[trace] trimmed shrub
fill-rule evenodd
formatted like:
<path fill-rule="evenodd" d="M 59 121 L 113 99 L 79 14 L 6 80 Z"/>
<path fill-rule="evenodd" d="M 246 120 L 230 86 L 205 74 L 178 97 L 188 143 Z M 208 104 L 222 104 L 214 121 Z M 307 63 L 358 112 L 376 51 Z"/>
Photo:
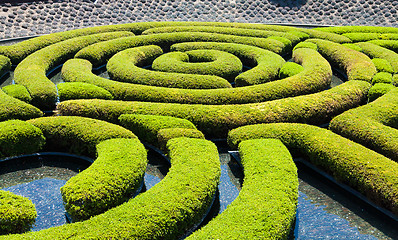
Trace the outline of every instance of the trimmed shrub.
<path fill-rule="evenodd" d="M 205 139 L 205 137 L 203 133 L 198 130 L 190 128 L 163 128 L 165 129 L 160 129 L 157 134 L 157 139 L 159 147 L 162 151 L 165 151 L 166 149 L 167 142 L 171 139 L 175 138 L 184 137 L 192 138 Z"/>
<path fill-rule="evenodd" d="M 96 146 L 97 150 L 97 158 L 91 166 L 70 179 L 61 189 L 61 193 L 65 204 L 65 209 L 71 216 L 74 221 L 81 221 L 102 213 L 125 202 L 138 193 L 143 179 L 147 164 L 146 150 L 138 139 L 115 138 L 102 141 Z M 97 128 L 96 130 L 103 130 Z"/>
<path fill-rule="evenodd" d="M 0 77 L 1 77 L 7 72 L 11 69 L 11 63 L 10 59 L 5 56 L 1 55 L 0 56 Z"/>
<path fill-rule="evenodd" d="M 25 58 L 29 55 L 41 49 L 54 44 L 73 38 L 89 35 L 91 35 L 108 32 L 129 31 L 133 30 L 132 26 L 127 24 L 122 25 L 117 25 L 101 26 L 85 28 L 81 29 L 77 29 L 49 34 L 33 38 L 8 46 L 0 46 L 0 55 L 4 55 L 11 59 L 13 65 L 17 65 Z M 131 32 L 130 35 L 134 35 Z"/>
<path fill-rule="evenodd" d="M 394 86 L 398 86 L 398 74 L 394 74 L 393 76 L 392 83 Z"/>
<path fill-rule="evenodd" d="M 369 26 L 338 26 L 334 27 L 327 27 L 315 28 L 315 30 L 322 31 L 339 34 L 352 33 L 398 33 L 398 29 L 394 27 L 389 27 Z"/>
<path fill-rule="evenodd" d="M 379 58 L 387 60 L 391 65 L 393 70 L 393 72 L 398 73 L 398 54 L 393 51 L 390 50 L 368 42 L 364 42 L 362 43 L 355 43 L 362 48 L 362 52 L 372 58 Z"/>
<path fill-rule="evenodd" d="M 108 91 L 102 88 L 92 84 L 81 82 L 67 82 L 65 83 L 59 83 L 57 86 L 59 98 L 60 101 L 62 101 L 74 99 L 94 99 L 92 98 L 101 99 L 109 99 L 109 100 L 113 99 L 113 98 L 112 94 Z"/>
<path fill-rule="evenodd" d="M 346 33 L 341 35 L 347 37 L 353 41 L 354 42 L 362 42 L 374 40 L 398 40 L 398 34 L 390 33 Z"/>
<path fill-rule="evenodd" d="M 373 85 L 379 83 L 384 83 L 391 84 L 392 82 L 392 74 L 387 72 L 380 72 L 376 74 L 375 74 L 372 80 L 372 83 Z"/>
<path fill-rule="evenodd" d="M 28 231 L 32 226 L 35 222 L 37 214 L 34 204 L 27 198 L 19 196 L 7 191 L 0 190 L 0 235 L 6 234 L 21 233 Z"/>
<path fill-rule="evenodd" d="M 338 180 L 354 188 L 376 203 L 390 210 L 394 213 L 398 213 L 398 163 L 394 162 L 387 158 L 359 144 L 353 142 L 330 131 L 325 129 L 309 125 L 285 123 L 275 123 L 271 124 L 263 124 L 246 126 L 233 130 L 229 133 L 228 142 L 235 148 L 240 142 L 248 139 L 269 138 L 276 138 L 281 140 L 288 148 L 297 149 L 309 158 L 310 162 L 328 172 Z"/>
<path fill-rule="evenodd" d="M 378 72 L 383 72 L 394 73 L 394 71 L 390 63 L 385 59 L 377 58 L 373 58 L 372 61 L 374 64 Z"/>
<path fill-rule="evenodd" d="M 218 42 L 235 43 L 248 45 L 263 48 L 279 54 L 284 53 L 286 47 L 283 43 L 277 40 L 266 38 L 267 39 L 261 38 L 237 36 L 213 33 L 189 32 L 176 32 L 174 33 L 165 33 L 149 35 L 144 35 L 122 38 L 124 39 L 116 39 L 102 43 L 94 44 L 79 51 L 75 57 L 89 60 L 94 65 L 100 65 L 102 64 L 113 55 L 125 49 L 147 45 L 159 45 L 166 53 L 172 44 L 184 42 Z"/>
<path fill-rule="evenodd" d="M 317 51 L 318 49 L 317 45 L 315 43 L 307 42 L 302 42 L 298 43 L 294 48 L 293 51 L 299 48 L 309 48 Z"/>
<path fill-rule="evenodd" d="M 39 109 L 31 105 L 8 95 L 1 90 L 0 91 L 0 121 L 4 121 L 10 119 L 18 119 L 25 120 L 38 117 L 41 117 L 43 114 Z"/>
<path fill-rule="evenodd" d="M 94 118 L 103 119 L 112 122 L 118 122 L 118 117 L 122 114 L 129 113 L 171 116 L 186 119 L 192 122 L 201 131 L 208 137 L 225 137 L 228 131 L 234 128 L 248 124 L 274 122 L 300 122 L 312 124 L 321 124 L 327 122 L 333 117 L 349 109 L 357 106 L 366 102 L 368 90 L 371 85 L 363 81 L 350 81 L 333 88 L 319 93 L 254 104 L 232 105 L 218 105 L 210 106 L 197 104 L 193 105 L 138 102 L 128 102 L 105 100 L 72 100 L 63 102 L 58 105 L 58 109 L 61 115 L 79 115 Z"/>
<path fill-rule="evenodd" d="M 381 47 L 386 48 L 396 53 L 398 52 L 398 40 L 373 40 L 368 42 L 377 45 Z"/>
<path fill-rule="evenodd" d="M 384 95 L 369 104 L 350 110 L 334 118 L 330 124 L 330 129 L 339 134 L 363 145 L 388 157 L 398 162 L 398 118 L 396 114 L 398 110 L 398 89 L 394 88 Z"/>
<path fill-rule="evenodd" d="M 138 66 L 144 66 L 147 64 L 151 64 L 154 59 L 163 53 L 160 47 L 153 45 L 138 47 L 124 50 L 114 55 L 108 62 L 107 67 L 108 72 L 111 78 L 120 81 L 132 83 L 157 86 L 177 88 L 209 89 L 214 88 L 232 88 L 228 81 L 220 77 L 214 76 L 205 76 L 201 75 L 161 72 L 141 68 Z"/>
<path fill-rule="evenodd" d="M 226 43 L 188 42 L 190 43 L 181 43 L 172 45 L 170 50 L 177 51 L 186 51 L 202 49 L 207 49 L 224 51 L 232 54 L 238 57 L 244 65 L 252 67 L 252 68 L 238 75 L 235 79 L 236 86 L 243 86 L 259 84 L 271 81 L 277 78 L 277 75 L 279 70 L 285 61 L 282 57 L 270 51 L 255 47 L 240 44 Z"/>
<path fill-rule="evenodd" d="M 304 68 L 300 65 L 296 63 L 292 62 L 286 62 L 282 67 L 279 72 L 279 78 L 281 79 L 293 76 L 297 74 L 298 74 L 304 70 Z"/>
<path fill-rule="evenodd" d="M 7 120 L 9 121 L 0 122 L 0 158 L 33 153 L 39 151 L 45 143 L 45 139 L 41 130 L 38 128 L 30 124 L 20 120 Z"/>
<path fill-rule="evenodd" d="M 123 114 L 118 118 L 121 125 L 130 130 L 137 135 L 139 139 L 153 145 L 157 145 L 157 137 L 159 130 L 167 128 L 183 128 L 196 129 L 195 125 L 189 121 L 185 119 L 176 118 L 167 116 L 151 115 L 129 114 Z"/>
<path fill-rule="evenodd" d="M 48 110 L 54 108 L 57 98 L 57 90 L 55 85 L 46 77 L 46 72 L 57 65 L 72 57 L 76 52 L 84 47 L 97 42 L 131 35 L 133 33 L 127 32 L 115 32 L 113 33 L 104 33 L 74 38 L 61 42 L 52 45 L 35 52 L 30 55 L 18 64 L 14 72 L 14 79 L 15 83 L 25 86 L 28 90 L 32 98 L 32 104 L 42 109 Z"/>
<path fill-rule="evenodd" d="M 171 167 L 166 177 L 152 188 L 123 204 L 109 210 L 86 221 L 64 225 L 36 232 L 31 232 L 20 236 L 14 235 L 6 236 L 10 238 L 19 237 L 37 239 L 64 239 L 73 238 L 88 239 L 92 238 L 117 239 L 177 239 L 184 235 L 187 231 L 200 222 L 206 212 L 211 205 L 218 186 L 220 174 L 220 164 L 217 148 L 213 143 L 202 139 L 176 138 L 169 141 L 168 145 Z"/>
<path fill-rule="evenodd" d="M 9 95 L 10 96 L 25 102 L 29 103 L 31 100 L 32 99 L 29 93 L 25 87 L 21 85 L 15 84 L 11 84 L 13 85 L 9 85 L 2 87 L 3 92 Z"/>
<path fill-rule="evenodd" d="M 395 88 L 392 84 L 381 83 L 377 83 L 372 87 L 370 89 L 368 95 L 369 102 L 371 102 L 375 100 L 385 94 L 391 90 Z"/>
<path fill-rule="evenodd" d="M 91 65 L 89 61 L 78 59 L 73 59 L 66 62 L 63 67 L 62 71 L 62 75 L 65 81 L 82 81 L 99 86 L 111 92 L 115 99 L 122 100 L 161 102 L 189 103 L 202 104 L 211 104 L 215 105 L 224 104 L 235 104 L 266 101 L 316 92 L 327 88 L 330 84 L 332 72 L 329 63 L 318 53 L 311 49 L 298 49 L 293 54 L 294 61 L 301 64 L 305 70 L 299 74 L 292 77 L 259 85 L 228 89 L 194 90 L 196 89 L 171 89 L 158 87 L 138 85 L 134 85 L 126 83 L 120 83 L 99 77 L 95 75 L 91 72 Z M 274 70 L 276 75 L 279 71 Z"/>
<path fill-rule="evenodd" d="M 27 122 L 39 128 L 43 133 L 46 138 L 46 145 L 45 147 L 46 151 L 57 151 L 66 152 L 94 157 L 96 152 L 96 145 L 104 140 L 112 138 L 136 138 L 136 136 L 130 131 L 120 126 L 103 121 L 87 118 L 70 116 L 72 117 L 47 117 L 32 119 Z"/>
<path fill-rule="evenodd" d="M 360 80 L 364 81 L 371 82 L 373 75 L 377 72 L 375 67 L 370 58 L 364 54 L 359 52 L 343 46 L 339 44 L 324 40 L 316 39 L 310 39 L 306 40 L 314 43 L 318 45 L 318 50 L 324 57 L 337 66 L 342 69 L 344 69 L 347 74 L 349 80 Z"/>
<path fill-rule="evenodd" d="M 353 43 L 344 43 L 346 44 L 342 44 L 342 46 L 352 49 L 359 52 L 362 52 L 362 48 L 359 46 Z"/>
<path fill-rule="evenodd" d="M 202 32 L 217 33 L 233 35 L 243 36 L 264 38 L 273 37 L 282 37 L 289 40 L 291 44 L 296 44 L 301 41 L 307 38 L 309 36 L 303 33 L 296 34 L 299 31 L 291 32 L 285 32 L 266 30 L 248 29 L 244 28 L 228 27 L 220 27 L 198 26 L 177 26 L 173 27 L 172 26 L 168 27 L 150 28 L 142 33 L 143 35 L 163 33 L 178 32 Z"/>
<path fill-rule="evenodd" d="M 230 81 L 234 80 L 237 75 L 242 72 L 243 65 L 239 58 L 232 54 L 226 52 L 215 50 L 190 50 L 192 51 L 180 52 L 170 52 L 159 57 L 153 62 L 152 67 L 154 70 L 166 72 L 172 72 L 197 74 L 218 76 L 226 79 Z"/>
<path fill-rule="evenodd" d="M 257 139 L 253 140 L 242 141 L 239 145 L 239 151 L 245 175 L 243 185 L 238 197 L 229 205 L 226 210 L 212 220 L 205 226 L 186 239 L 288 239 L 290 233 L 295 221 L 298 192 L 298 182 L 297 169 L 289 152 L 285 146 L 278 140 L 274 139 Z"/>

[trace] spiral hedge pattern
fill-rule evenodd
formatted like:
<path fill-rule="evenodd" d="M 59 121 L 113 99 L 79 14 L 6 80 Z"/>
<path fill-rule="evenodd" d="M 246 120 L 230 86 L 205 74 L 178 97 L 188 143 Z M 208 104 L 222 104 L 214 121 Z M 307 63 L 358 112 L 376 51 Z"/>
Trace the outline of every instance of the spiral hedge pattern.
<path fill-rule="evenodd" d="M 0 239 L 81 239 L 85 238 L 178 239 L 193 231 L 203 218 L 214 200 L 220 173 L 217 148 L 207 139 L 227 137 L 231 148 L 239 148 L 245 173 L 245 183 L 238 199 L 223 213 L 189 237 L 197 239 L 240 239 L 243 235 L 255 239 L 273 238 L 286 239 L 293 225 L 297 203 L 297 170 L 286 147 L 299 150 L 308 156 L 309 161 L 360 192 L 379 205 L 398 215 L 398 191 L 397 138 L 398 116 L 396 107 L 398 72 L 398 29 L 379 27 L 336 27 L 308 29 L 271 25 L 209 22 L 143 22 L 81 29 L 41 36 L 10 46 L 0 46 L 0 73 L 14 68 L 14 85 L 4 87 L 0 94 L 0 155 L 6 157 L 57 148 L 62 151 L 73 152 L 93 157 L 97 151 L 98 157 L 88 170 L 79 174 L 62 189 L 67 210 L 78 222 L 37 232 L 1 236 Z M 141 179 L 146 156 L 140 141 L 157 146 L 170 155 L 171 168 L 165 179 L 145 193 L 131 198 Z M 61 72 L 64 82 L 55 86 L 45 73 L 63 63 Z M 346 77 L 344 83 L 331 87 L 333 71 Z M 110 78 L 95 74 L 98 66 L 105 66 Z M 60 116 L 43 117 L 43 111 L 54 110 Z M 139 156 L 134 164 L 126 158 L 131 154 Z M 252 186 L 261 181 L 266 187 L 259 189 Z M 330 123 L 330 130 L 314 126 Z M 92 195 L 85 197 L 88 188 Z"/>

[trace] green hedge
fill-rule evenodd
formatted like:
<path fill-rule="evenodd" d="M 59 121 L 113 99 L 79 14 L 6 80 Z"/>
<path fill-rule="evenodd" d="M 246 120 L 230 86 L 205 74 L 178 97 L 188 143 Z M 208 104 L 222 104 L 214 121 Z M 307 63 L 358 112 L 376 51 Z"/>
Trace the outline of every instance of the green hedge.
<path fill-rule="evenodd" d="M 391 84 L 393 79 L 392 79 L 393 77 L 391 73 L 385 72 L 379 72 L 375 74 L 372 79 L 372 83 L 373 85 L 379 83 L 384 83 Z"/>
<path fill-rule="evenodd" d="M 286 62 L 282 67 L 279 72 L 279 78 L 281 79 L 293 76 L 297 74 L 298 74 L 304 70 L 304 68 L 300 65 L 296 63 L 292 62 Z"/>
<path fill-rule="evenodd" d="M 177 239 L 182 236 L 191 228 L 200 221 L 211 204 L 219 182 L 220 172 L 220 165 L 217 147 L 212 143 L 206 140 L 200 139 L 178 138 L 169 141 L 168 145 L 171 167 L 166 177 L 152 188 L 125 203 L 97 216 L 93 217 L 86 221 L 68 224 L 36 232 L 32 232 L 22 235 L 16 235 L 0 236 L 0 239 L 66 239 L 70 238 L 85 239 L 143 239 Z"/>
<path fill-rule="evenodd" d="M 164 33 L 177 32 L 202 32 L 217 33 L 233 35 L 264 38 L 272 37 L 276 36 L 277 37 L 282 37 L 289 40 L 290 44 L 294 44 L 294 45 L 308 37 L 304 34 L 297 34 L 297 31 L 284 32 L 265 30 L 249 29 L 243 28 L 221 27 L 197 26 L 171 26 L 167 27 L 151 28 L 141 33 L 144 35 Z"/>
<path fill-rule="evenodd" d="M 205 226 L 186 239 L 288 239 L 290 233 L 295 224 L 296 210 L 298 194 L 298 182 L 297 169 L 289 152 L 285 146 L 278 140 L 274 139 L 257 139 L 253 140 L 242 141 L 239 145 L 239 151 L 241 158 L 241 162 L 244 168 L 244 182 L 238 197 L 229 205 L 225 211 L 212 220 Z"/>
<path fill-rule="evenodd" d="M 34 204 L 27 198 L 19 196 L 7 191 L 0 190 L 0 235 L 4 234 L 21 233 L 28 231 L 32 226 L 35 222 L 37 214 Z"/>
<path fill-rule="evenodd" d="M 11 69 L 11 62 L 9 58 L 2 55 L 0 55 L 0 77 Z"/>
<path fill-rule="evenodd" d="M 159 148 L 163 151 L 166 151 L 166 147 L 167 143 L 170 139 L 182 137 L 192 138 L 205 139 L 205 137 L 203 133 L 198 130 L 190 128 L 166 128 L 158 130 L 157 139 Z"/>
<path fill-rule="evenodd" d="M 74 99 L 106 99 L 110 100 L 114 98 L 113 97 L 112 94 L 108 91 L 102 88 L 92 84 L 81 82 L 64 82 L 66 83 L 61 83 L 57 84 L 58 94 L 59 96 L 59 100 L 62 101 Z"/>
<path fill-rule="evenodd" d="M 372 87 L 371 87 L 368 93 L 368 98 L 370 103 L 371 102 L 382 96 L 391 90 L 395 88 L 396 87 L 391 84 L 381 83 L 377 83 Z"/>
<path fill-rule="evenodd" d="M 383 72 L 394 73 L 394 71 L 390 63 L 390 62 L 385 59 L 379 58 L 373 58 L 372 61 L 376 68 L 378 72 Z"/>
<path fill-rule="evenodd" d="M 33 106 L 18 99 L 12 97 L 8 95 L 1 90 L 0 91 L 0 121 L 4 121 L 10 119 L 18 119 L 25 120 L 38 117 L 41 117 L 43 114 L 39 109 Z"/>
<path fill-rule="evenodd" d="M 157 57 L 159 58 L 166 55 L 159 56 L 164 52 L 160 47 L 153 45 L 138 47 L 124 50 L 114 55 L 107 64 L 107 69 L 111 79 L 124 82 L 156 86 L 179 88 L 196 88 L 200 89 L 202 88 L 206 89 L 217 88 L 231 88 L 231 86 L 227 80 L 217 76 L 206 76 L 194 74 L 186 74 L 154 71 L 142 68 L 141 67 L 151 63 Z"/>
<path fill-rule="evenodd" d="M 342 44 L 342 46 L 352 49 L 359 52 L 362 52 L 362 48 L 354 43 L 344 43 L 346 44 Z"/>
<path fill-rule="evenodd" d="M 271 122 L 301 122 L 313 124 L 321 124 L 327 122 L 333 117 L 349 109 L 357 106 L 366 102 L 367 98 L 367 92 L 371 85 L 363 81 L 349 81 L 331 89 L 314 94 L 282 99 L 274 101 L 253 104 L 231 105 L 193 105 L 139 102 L 131 102 L 96 100 L 72 100 L 63 102 L 58 105 L 58 109 L 61 115 L 79 115 L 94 118 L 102 119 L 113 122 L 118 122 L 118 117 L 122 114 L 127 113 L 161 115 L 170 116 L 187 119 L 196 125 L 195 126 L 207 136 L 224 137 L 230 129 L 249 124 Z"/>
<path fill-rule="evenodd" d="M 398 40 L 373 40 L 368 42 L 379 46 L 393 51 L 397 53 L 398 51 Z"/>
<path fill-rule="evenodd" d="M 29 103 L 31 100 L 32 99 L 29 93 L 25 87 L 21 85 L 15 84 L 11 84 L 13 85 L 9 85 L 2 87 L 3 92 L 9 95 L 10 96 L 25 102 Z"/>
<path fill-rule="evenodd" d="M 103 121 L 87 118 L 70 116 L 68 117 L 62 116 L 60 117 L 45 117 L 28 120 L 27 122 L 41 129 L 46 139 L 46 145 L 45 147 L 46 151 L 56 151 L 67 152 L 91 157 L 95 157 L 96 149 L 97 144 L 107 139 L 114 138 L 136 138 L 136 136 L 130 131 L 120 126 Z"/>
<path fill-rule="evenodd" d="M 157 145 L 157 137 L 159 130 L 167 128 L 183 128 L 196 129 L 195 125 L 189 121 L 185 119 L 176 118 L 167 116 L 151 115 L 129 114 L 123 114 L 118 118 L 121 125 L 130 130 L 135 134 L 142 140 L 153 145 Z"/>
<path fill-rule="evenodd" d="M 20 120 L 7 120 L 9 121 L 0 122 L 0 158 L 33 153 L 39 151 L 45 143 L 45 139 L 41 130 L 38 128 L 30 124 Z"/>
<path fill-rule="evenodd" d="M 327 27 L 315 28 L 315 30 L 322 31 L 339 34 L 350 33 L 356 32 L 357 33 L 398 33 L 398 29 L 394 27 L 389 27 L 369 26 L 338 26 L 334 27 Z"/>
<path fill-rule="evenodd" d="M 293 49 L 293 51 L 299 48 L 309 48 L 317 51 L 318 49 L 317 45 L 313 43 L 309 42 L 301 42 L 297 44 Z"/>
<path fill-rule="evenodd" d="M 368 42 L 363 42 L 361 43 L 356 43 L 356 45 L 360 46 L 362 50 L 362 52 L 372 58 L 379 58 L 387 60 L 391 65 L 394 73 L 398 73 L 398 54 L 393 51 Z"/>
<path fill-rule="evenodd" d="M 167 27 L 186 26 L 190 27 L 195 26 L 203 26 L 206 28 L 211 28 L 215 27 L 222 28 L 229 28 L 232 30 L 224 30 L 230 33 L 239 32 L 239 35 L 248 36 L 265 37 L 264 33 L 253 33 L 245 34 L 246 32 L 250 32 L 256 30 L 282 32 L 273 34 L 271 35 L 284 37 L 293 41 L 293 37 L 288 34 L 292 34 L 300 38 L 301 40 L 310 37 L 315 38 L 326 39 L 341 43 L 350 42 L 349 38 L 337 34 L 310 29 L 304 29 L 286 26 L 270 25 L 257 24 L 239 23 L 203 22 L 140 22 L 138 23 L 133 23 L 104 26 L 100 26 L 55 33 L 34 38 L 9 46 L 0 46 L 0 55 L 4 55 L 10 58 L 13 64 L 17 64 L 28 55 L 40 49 L 55 43 L 72 38 L 104 32 L 125 31 L 130 31 L 136 34 L 140 34 L 145 31 L 152 28 Z"/>
<path fill-rule="evenodd" d="M 159 45 L 166 53 L 172 44 L 184 42 L 217 42 L 236 43 L 259 47 L 272 51 L 279 54 L 284 52 L 286 47 L 284 43 L 274 39 L 236 36 L 212 33 L 186 32 L 177 32 L 175 33 L 165 33 L 149 35 L 143 35 L 130 37 L 94 44 L 79 51 L 76 55 L 76 57 L 86 59 L 95 65 L 99 65 L 102 64 L 113 55 L 125 49 L 130 48 L 147 45 Z"/>
<path fill-rule="evenodd" d="M 241 60 L 243 64 L 252 68 L 238 75 L 235 79 L 236 86 L 244 86 L 264 83 L 276 79 L 279 70 L 285 61 L 282 57 L 270 51 L 255 47 L 246 45 L 230 43 L 219 43 L 197 42 L 189 42 L 187 43 L 181 43 L 172 45 L 170 50 L 177 51 L 186 51 L 202 49 L 207 49 L 224 51 L 232 54 L 236 56 Z"/>
<path fill-rule="evenodd" d="M 335 132 L 378 152 L 398 162 L 398 119 L 396 114 L 398 110 L 398 89 L 394 88 L 384 95 L 372 102 L 364 106 L 350 110 L 334 118 L 330 124 L 330 129 Z"/>
<path fill-rule="evenodd" d="M 215 50 L 190 50 L 192 51 L 180 52 L 170 52 L 159 57 L 152 63 L 152 69 L 159 71 L 168 72 L 189 73 L 193 74 L 212 75 L 218 76 L 226 79 L 230 81 L 234 80 L 236 76 L 242 72 L 243 65 L 239 58 L 232 54 L 226 52 Z"/>
<path fill-rule="evenodd" d="M 349 48 L 343 46 L 339 44 L 324 40 L 316 39 L 310 39 L 305 41 L 316 43 L 318 47 L 318 51 L 327 59 L 332 63 L 339 67 L 339 68 L 344 69 L 347 74 L 349 80 L 360 80 L 364 81 L 371 82 L 373 75 L 377 72 L 375 67 L 370 58 L 364 54 Z"/>
<path fill-rule="evenodd" d="M 42 109 L 53 109 L 57 99 L 57 90 L 55 85 L 47 78 L 46 73 L 50 69 L 72 57 L 76 52 L 85 47 L 94 43 L 101 41 L 128 36 L 133 33 L 127 32 L 115 32 L 113 33 L 104 33 L 74 38 L 54 44 L 33 53 L 18 64 L 14 72 L 14 79 L 15 83 L 25 86 L 28 90 L 32 98 L 32 104 Z"/>
<path fill-rule="evenodd" d="M 96 76 L 91 71 L 91 65 L 88 61 L 80 59 L 73 59 L 66 62 L 63 67 L 62 71 L 62 75 L 65 80 L 70 82 L 81 81 L 99 86 L 107 90 L 118 100 L 126 100 L 160 102 L 195 103 L 196 104 L 234 104 L 266 101 L 316 92 L 327 88 L 330 84 L 332 72 L 329 63 L 318 53 L 311 49 L 297 49 L 293 54 L 293 59 L 304 67 L 304 71 L 292 77 L 259 85 L 228 89 L 194 90 L 196 89 L 171 89 L 158 87 L 120 83 Z M 273 70 L 277 76 L 279 70 Z M 263 72 L 263 68 L 257 70 Z"/>
<path fill-rule="evenodd" d="M 264 138 L 276 138 L 281 140 L 288 148 L 297 149 L 307 156 L 310 162 L 334 176 L 337 180 L 349 185 L 363 194 L 369 199 L 397 214 L 398 212 L 398 163 L 395 162 L 359 144 L 355 143 L 328 130 L 310 125 L 285 123 L 274 123 L 272 124 L 263 124 L 246 126 L 233 130 L 229 133 L 228 140 L 231 145 L 235 147 L 242 141 L 249 139 Z"/>
<path fill-rule="evenodd" d="M 398 86 L 398 74 L 394 74 L 393 77 L 392 83 L 394 86 Z"/>
<path fill-rule="evenodd" d="M 127 201 L 137 193 L 142 183 L 147 164 L 146 150 L 138 139 L 115 138 L 106 140 L 97 144 L 97 158 L 91 166 L 70 179 L 61 189 L 61 193 L 65 204 L 65 208 L 74 221 L 81 221 L 102 213 Z M 103 131 L 97 128 L 96 131 Z"/>

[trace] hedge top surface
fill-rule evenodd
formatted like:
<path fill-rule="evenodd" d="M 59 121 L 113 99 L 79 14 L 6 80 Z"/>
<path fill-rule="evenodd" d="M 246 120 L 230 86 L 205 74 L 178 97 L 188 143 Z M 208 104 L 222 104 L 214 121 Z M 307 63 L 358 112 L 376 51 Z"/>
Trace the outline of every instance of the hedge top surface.
<path fill-rule="evenodd" d="M 253 140 L 242 141 L 239 145 L 239 151 L 245 175 L 243 185 L 238 197 L 229 205 L 225 211 L 212 220 L 205 226 L 191 235 L 186 239 L 288 239 L 292 226 L 293 228 L 295 218 L 298 194 L 298 182 L 297 169 L 287 148 L 283 145 L 281 141 L 276 139 L 257 139 Z"/>
<path fill-rule="evenodd" d="M 43 117 L 29 120 L 28 123 L 40 128 L 46 138 L 46 149 L 51 150 L 64 151 L 77 154 L 87 155 L 92 157 L 95 156 L 96 148 L 97 144 L 107 139 L 114 138 L 136 138 L 136 136 L 130 131 L 120 126 L 103 121 L 94 119 L 75 116 L 60 116 L 56 117 Z"/>
<path fill-rule="evenodd" d="M 267 124 L 249 125 L 232 130 L 229 134 L 228 141 L 232 147 L 236 148 L 240 142 L 248 139 L 269 138 L 275 138 L 279 139 L 289 148 L 298 149 L 304 154 L 308 156 L 310 161 L 333 175 L 338 180 L 349 185 L 363 194 L 371 200 L 397 214 L 398 212 L 398 163 L 392 161 L 392 160 L 365 147 L 328 130 L 309 125 L 289 123 L 273 123 Z"/>

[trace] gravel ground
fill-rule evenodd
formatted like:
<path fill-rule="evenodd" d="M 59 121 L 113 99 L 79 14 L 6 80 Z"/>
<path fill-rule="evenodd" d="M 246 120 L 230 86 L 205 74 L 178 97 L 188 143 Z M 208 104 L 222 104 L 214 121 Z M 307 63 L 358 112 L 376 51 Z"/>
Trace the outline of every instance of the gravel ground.
<path fill-rule="evenodd" d="M 162 0 L 158 1 L 146 0 L 55 0 L 51 1 L 17 0 L 5 0 L 9 3 L 0 3 L 0 39 L 30 36 L 93 26 L 123 23 L 149 21 L 210 21 L 243 22 L 279 24 L 310 25 L 362 25 L 391 26 L 398 27 L 398 1 L 378 0 L 216 0 Z"/>

